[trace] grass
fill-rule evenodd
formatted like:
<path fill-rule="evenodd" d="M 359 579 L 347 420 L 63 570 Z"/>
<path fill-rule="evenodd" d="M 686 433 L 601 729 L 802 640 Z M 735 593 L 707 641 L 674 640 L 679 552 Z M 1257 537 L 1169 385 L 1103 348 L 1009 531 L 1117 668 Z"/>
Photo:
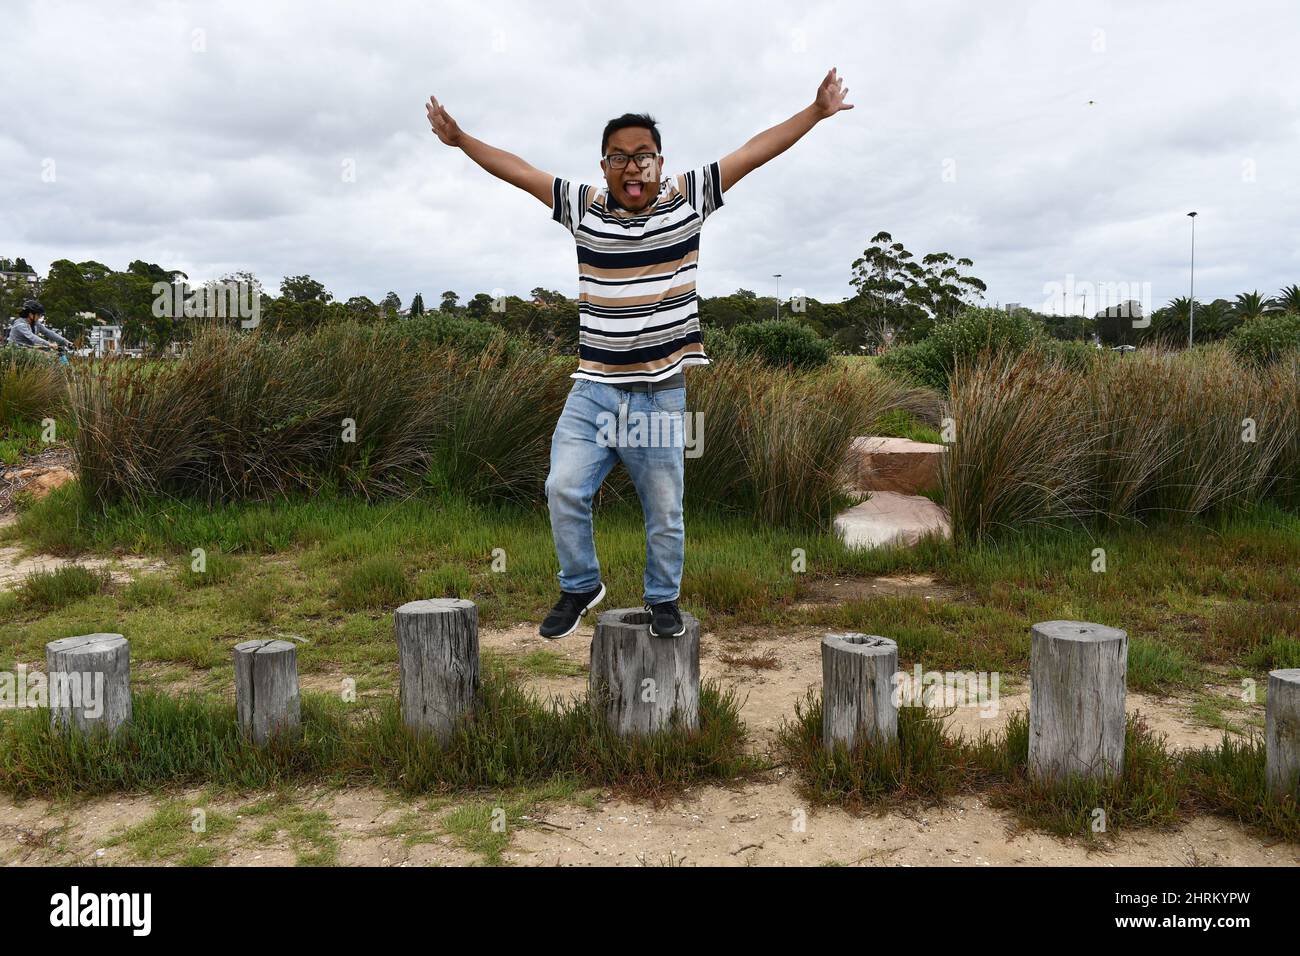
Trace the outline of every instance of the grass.
<path fill-rule="evenodd" d="M 687 500 L 688 561 L 682 585 L 682 606 L 720 634 L 755 628 L 811 627 L 881 633 L 900 642 L 901 663 L 942 669 L 1023 672 L 1028 669 L 1028 625 L 1045 619 L 1083 619 L 1126 628 L 1131 639 L 1130 683 L 1135 690 L 1161 694 L 1199 689 L 1210 668 L 1233 667 L 1260 680 L 1270 667 L 1295 666 L 1300 615 L 1300 517 L 1276 508 L 1140 526 L 1103 526 L 1084 533 L 1046 527 L 964 548 L 931 540 L 914 549 L 853 553 L 828 534 L 770 526 L 692 506 Z M 45 642 L 71 634 L 107 631 L 129 634 L 134 661 L 192 667 L 202 690 L 228 685 L 230 646 L 243 639 L 301 636 L 300 669 L 373 688 L 393 686 L 392 610 L 407 599 L 441 594 L 475 600 L 484 628 L 538 621 L 555 601 L 555 562 L 547 513 L 537 508 L 417 499 L 374 505 L 341 495 L 215 508 L 163 499 L 97 512 L 80 506 L 76 490 L 66 485 L 23 512 L 5 537 L 60 554 L 135 552 L 164 561 L 172 570 L 144 574 L 127 586 L 92 589 L 85 572 L 65 572 L 56 588 L 44 579 L 39 604 L 0 594 L 0 661 L 41 661 Z M 645 529 L 637 506 L 616 501 L 597 508 L 596 540 L 611 607 L 637 605 L 642 591 Z M 905 593 L 804 605 L 817 582 L 900 574 L 929 574 L 945 592 L 940 600 Z M 193 572 L 195 548 L 205 549 L 206 570 Z M 505 571 L 493 570 L 496 549 L 505 553 Z M 1105 553 L 1105 572 L 1094 570 L 1096 549 Z M 798 551 L 804 554 L 806 573 L 793 570 Z M 541 657 L 525 668 L 548 667 Z"/>
<path fill-rule="evenodd" d="M 1150 731 L 1140 717 L 1127 718 L 1124 767 L 1120 775 L 1102 780 L 1081 779 L 1041 780 L 1028 773 L 1029 724 L 1026 711 L 1013 713 L 1000 734 L 984 734 L 973 740 L 944 733 L 940 712 L 917 707 L 900 707 L 898 745 L 880 747 L 866 740 L 850 751 L 840 745 L 830 752 L 822 746 L 822 704 L 811 692 L 780 730 L 779 743 L 784 758 L 797 774 L 801 793 L 814 804 L 842 806 L 850 810 L 882 812 L 912 803 L 938 804 L 960 792 L 982 792 L 989 805 L 1006 811 L 1026 827 L 1095 844 L 1131 828 L 1173 828 L 1186 815 L 1200 810 L 1230 817 L 1269 835 L 1300 843 L 1300 813 L 1295 796 L 1279 798 L 1265 792 L 1263 744 L 1254 736 L 1242 742 L 1226 735 L 1219 747 L 1171 753 L 1164 738 Z"/>
<path fill-rule="evenodd" d="M 0 788 L 19 796 L 39 794 L 65 796 L 199 786 L 240 791 L 280 789 L 309 782 L 377 782 L 408 794 L 541 785 L 562 777 L 656 799 L 702 781 L 734 779 L 754 771 L 758 764 L 743 751 L 745 734 L 735 696 L 707 682 L 701 689 L 699 731 L 691 734 L 674 727 L 644 738 L 625 739 L 614 736 L 583 699 L 543 704 L 526 695 L 502 668 L 486 669 L 475 717 L 462 723 L 447 747 L 406 732 L 395 698 L 349 706 L 324 695 L 303 694 L 302 736 L 259 749 L 241 738 L 232 705 L 195 694 L 176 696 L 148 693 L 134 694 L 132 722 L 113 736 L 84 737 L 50 730 L 48 712 L 40 708 L 8 714 L 0 724 Z"/>
<path fill-rule="evenodd" d="M 920 707 L 902 707 L 899 711 L 897 746 L 875 746 L 865 742 L 851 751 L 842 746 L 827 751 L 822 742 L 823 716 L 821 697 L 810 692 L 802 702 L 796 702 L 794 717 L 783 724 L 778 736 L 779 745 L 789 763 L 799 772 L 802 794 L 815 804 L 839 804 L 854 810 L 883 809 L 912 800 L 937 803 L 970 786 L 978 779 L 979 770 L 965 746 L 945 736 L 939 716 Z"/>
<path fill-rule="evenodd" d="M 241 813 L 260 823 L 252 838 L 262 846 L 286 839 L 295 856 L 295 866 L 331 866 L 337 864 L 339 845 L 329 814 L 322 810 L 305 809 L 293 795 L 286 793 L 277 793 L 244 808 Z"/>
<path fill-rule="evenodd" d="M 545 349 L 490 347 L 474 352 L 416 347 L 404 326 L 341 324 L 284 339 L 212 329 L 200 332 L 182 357 L 173 363 L 101 362 L 72 367 L 68 397 L 83 500 L 97 508 L 170 496 L 215 503 L 279 500 L 289 495 L 336 493 L 369 501 L 393 501 L 414 495 L 434 503 L 461 496 L 484 503 L 542 503 L 551 432 L 572 385 L 568 368 Z M 843 498 L 841 487 L 848 444 L 895 410 L 933 419 L 938 398 L 932 392 L 895 381 L 866 366 L 830 365 L 810 372 L 768 367 L 754 357 L 721 359 L 689 387 L 690 423 L 701 428 L 702 456 L 687 458 L 685 483 L 694 500 L 782 525 L 825 523 Z M 629 501 L 636 496 L 626 475 L 616 473 L 604 494 Z"/>
<path fill-rule="evenodd" d="M 169 863 L 181 866 L 209 866 L 220 862 L 226 854 L 216 839 L 233 831 L 237 825 L 234 817 L 175 799 L 168 799 L 163 802 L 147 820 L 114 833 L 104 844 L 109 847 L 125 847 L 133 861 L 151 864 Z M 202 813 L 196 817 L 196 810 Z"/>
<path fill-rule="evenodd" d="M 1221 344 L 1179 353 L 1145 349 L 1124 359 L 1107 358 L 1080 370 L 1036 350 L 988 355 L 957 367 L 951 379 L 949 408 L 956 432 L 940 475 L 956 538 L 969 543 L 1040 525 L 1075 528 L 1108 522 L 1144 522 L 1156 516 L 1171 520 L 1249 509 L 1262 503 L 1295 504 L 1300 481 L 1300 359 L 1261 369 L 1240 362 Z"/>
<path fill-rule="evenodd" d="M 77 565 L 67 565 L 52 571 L 38 571 L 27 576 L 16 590 L 20 606 L 32 611 L 45 612 L 62 608 L 105 590 L 109 580 L 108 573 Z"/>

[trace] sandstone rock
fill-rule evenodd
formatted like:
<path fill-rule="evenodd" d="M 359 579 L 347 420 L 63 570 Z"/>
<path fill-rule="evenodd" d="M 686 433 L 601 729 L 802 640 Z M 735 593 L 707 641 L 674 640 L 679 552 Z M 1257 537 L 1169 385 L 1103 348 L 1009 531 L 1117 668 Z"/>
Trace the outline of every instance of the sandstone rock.
<path fill-rule="evenodd" d="M 56 466 L 46 469 L 24 469 L 16 473 L 14 477 L 19 480 L 24 482 L 23 489 L 37 499 L 41 499 L 57 488 L 74 479 L 76 475 L 67 468 L 60 466 Z"/>
<path fill-rule="evenodd" d="M 908 439 L 889 437 L 859 437 L 854 440 L 850 448 L 851 467 L 859 490 L 893 492 L 910 495 L 939 488 L 940 470 L 946 449 L 944 445 L 912 441 Z"/>
<path fill-rule="evenodd" d="M 835 518 L 834 527 L 850 549 L 871 548 L 894 544 L 910 546 L 916 544 L 926 533 L 937 533 L 945 537 L 952 536 L 949 521 L 945 510 L 928 498 L 889 492 L 873 492 L 869 500 L 849 508 Z"/>

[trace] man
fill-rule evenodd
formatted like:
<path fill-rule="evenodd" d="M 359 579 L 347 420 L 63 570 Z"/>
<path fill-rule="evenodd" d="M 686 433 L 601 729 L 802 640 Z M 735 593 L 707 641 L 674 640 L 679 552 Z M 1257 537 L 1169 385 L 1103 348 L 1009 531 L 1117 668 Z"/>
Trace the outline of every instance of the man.
<path fill-rule="evenodd" d="M 46 326 L 43 321 L 45 310 L 39 301 L 32 299 L 25 301 L 21 309 L 20 316 L 12 322 L 8 335 L 8 345 L 29 348 L 42 348 L 57 350 L 56 342 L 68 348 L 72 348 L 72 343 L 58 333 Z"/>
<path fill-rule="evenodd" d="M 620 439 L 609 441 L 610 423 L 666 419 L 670 435 L 681 436 L 686 397 L 683 368 L 710 364 L 703 347 L 697 313 L 696 280 L 700 226 L 723 202 L 723 193 L 751 171 L 788 149 L 822 120 L 853 106 L 845 102 L 846 90 L 833 67 L 822 81 L 812 104 L 777 126 L 762 132 L 719 161 L 665 180 L 661 136 L 651 116 L 629 113 L 608 122 L 602 135 L 600 164 L 605 188 L 559 179 L 464 132 L 434 96 L 425 107 L 433 131 L 445 145 L 459 148 L 484 170 L 536 197 L 576 239 L 579 269 L 579 361 L 574 383 L 553 435 L 546 490 L 560 571 L 561 597 L 539 628 L 540 636 L 553 639 L 573 634 L 582 616 L 606 596 L 594 547 L 591 506 L 593 496 L 615 463 L 621 459 L 637 489 L 646 521 L 646 560 L 643 601 L 651 614 L 650 634 L 664 638 L 678 637 L 686 631 L 677 604 L 684 557 L 683 489 L 684 445 L 625 440 L 632 428 L 614 428 Z"/>

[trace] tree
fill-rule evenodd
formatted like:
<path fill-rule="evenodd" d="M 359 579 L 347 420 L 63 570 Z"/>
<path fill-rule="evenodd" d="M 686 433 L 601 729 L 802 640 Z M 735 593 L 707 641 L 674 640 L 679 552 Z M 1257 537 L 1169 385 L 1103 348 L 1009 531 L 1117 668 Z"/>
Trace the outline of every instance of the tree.
<path fill-rule="evenodd" d="M 48 274 L 42 285 L 42 303 L 46 310 L 47 321 L 59 327 L 64 327 L 75 321 L 76 313 L 92 309 L 90 285 L 78 264 L 66 259 L 60 259 L 51 263 Z"/>
<path fill-rule="evenodd" d="M 424 314 L 425 310 L 423 301 L 422 294 L 417 292 L 412 301 L 409 314 L 413 318 Z"/>
<path fill-rule="evenodd" d="M 456 292 L 448 290 L 442 293 L 439 310 L 443 312 L 455 312 L 460 298 Z"/>
<path fill-rule="evenodd" d="M 540 287 L 537 287 L 531 290 L 530 294 L 535 302 L 545 306 L 554 306 L 563 304 L 568 299 L 561 293 Z"/>
<path fill-rule="evenodd" d="M 353 296 L 344 303 L 344 309 L 346 317 L 353 320 L 362 322 L 375 320 L 380 318 L 380 307 L 366 296 Z"/>
<path fill-rule="evenodd" d="M 969 258 L 957 258 L 946 252 L 929 253 L 920 261 L 888 232 L 881 231 L 870 239 L 871 244 L 853 264 L 851 282 L 862 302 L 863 339 L 869 342 L 892 339 L 895 333 L 905 340 L 917 340 L 926 336 L 937 321 L 949 319 L 965 308 L 979 304 L 987 287 L 983 281 L 964 272 L 974 265 Z"/>
<path fill-rule="evenodd" d="M 1300 285 L 1293 284 L 1280 290 L 1273 300 L 1281 311 L 1290 314 L 1300 314 Z"/>
<path fill-rule="evenodd" d="M 1235 311 L 1239 318 L 1244 321 L 1259 318 L 1274 311 L 1275 306 L 1272 300 L 1263 296 L 1257 291 L 1238 294 L 1235 299 Z"/>
<path fill-rule="evenodd" d="M 312 302 L 327 303 L 333 299 L 333 295 L 326 291 L 323 284 L 313 279 L 308 274 L 299 276 L 285 277 L 282 281 L 280 287 L 281 296 L 297 303 L 308 303 Z"/>
<path fill-rule="evenodd" d="M 401 299 L 395 291 L 390 291 L 381 302 L 380 307 L 381 316 L 386 319 L 396 319 L 402 307 Z"/>
<path fill-rule="evenodd" d="M 493 313 L 494 298 L 486 292 L 479 292 L 474 295 L 466 305 L 465 310 L 468 315 L 475 318 L 484 319 L 490 317 Z"/>

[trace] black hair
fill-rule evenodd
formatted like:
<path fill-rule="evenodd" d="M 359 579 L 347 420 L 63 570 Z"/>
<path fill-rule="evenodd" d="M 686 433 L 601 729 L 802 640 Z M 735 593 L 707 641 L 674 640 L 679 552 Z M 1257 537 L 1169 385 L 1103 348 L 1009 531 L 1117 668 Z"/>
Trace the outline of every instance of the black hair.
<path fill-rule="evenodd" d="M 648 128 L 652 135 L 657 152 L 662 150 L 661 138 L 655 120 L 649 114 L 640 114 L 626 113 L 621 116 L 610 120 L 606 125 L 602 136 L 601 155 L 605 156 L 610 136 L 617 131 L 628 128 Z"/>

